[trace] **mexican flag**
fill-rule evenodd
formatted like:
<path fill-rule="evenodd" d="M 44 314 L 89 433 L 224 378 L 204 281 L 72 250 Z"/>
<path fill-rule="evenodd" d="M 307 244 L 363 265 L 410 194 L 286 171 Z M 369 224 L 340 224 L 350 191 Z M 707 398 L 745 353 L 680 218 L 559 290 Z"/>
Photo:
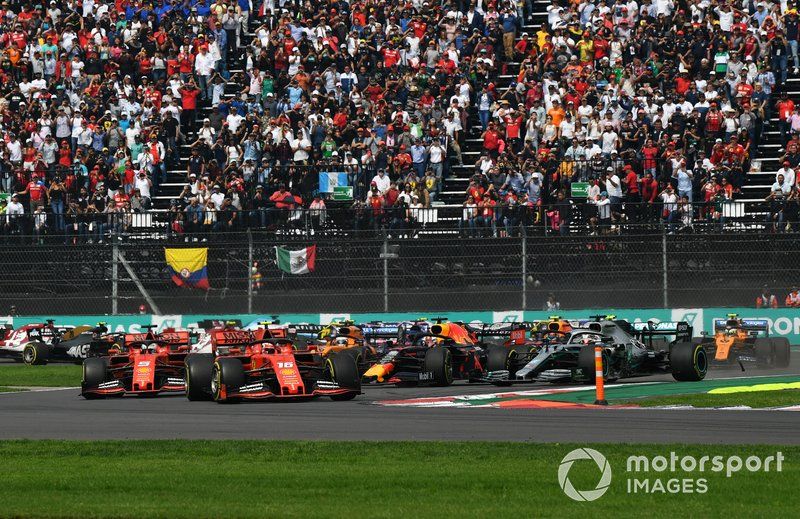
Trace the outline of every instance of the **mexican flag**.
<path fill-rule="evenodd" d="M 312 245 L 303 249 L 295 251 L 291 251 L 280 247 L 276 247 L 277 266 L 283 271 L 290 274 L 306 274 L 314 271 L 315 267 L 316 251 L 316 246 Z"/>

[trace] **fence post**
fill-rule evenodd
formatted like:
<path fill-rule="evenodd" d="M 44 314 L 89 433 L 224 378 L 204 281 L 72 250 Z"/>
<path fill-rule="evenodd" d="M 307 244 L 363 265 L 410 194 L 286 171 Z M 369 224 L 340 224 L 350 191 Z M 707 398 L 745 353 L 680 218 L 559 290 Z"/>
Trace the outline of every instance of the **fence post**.
<path fill-rule="evenodd" d="M 388 241 L 386 236 L 384 234 L 383 249 L 383 273 L 384 295 L 384 312 L 388 313 L 389 309 L 389 293 L 388 270 L 388 261 L 389 257 L 388 250 Z"/>
<path fill-rule="evenodd" d="M 252 314 L 253 279 L 253 243 L 251 231 L 249 227 L 247 230 L 248 248 L 247 280 L 247 313 Z"/>
<path fill-rule="evenodd" d="M 524 312 L 527 308 L 527 272 L 526 259 L 527 255 L 526 246 L 526 229 L 523 224 L 521 227 L 521 235 L 522 241 L 521 248 L 521 252 L 522 260 L 521 258 L 522 286 L 522 309 Z"/>
<path fill-rule="evenodd" d="M 112 315 L 118 315 L 118 264 L 119 260 L 118 249 L 118 244 L 113 235 L 111 236 L 112 244 L 112 312 L 111 310 Z"/>
<path fill-rule="evenodd" d="M 668 270 L 667 247 L 667 235 L 665 230 L 662 234 L 662 273 L 663 297 L 662 295 L 663 303 L 663 308 L 668 308 Z"/>

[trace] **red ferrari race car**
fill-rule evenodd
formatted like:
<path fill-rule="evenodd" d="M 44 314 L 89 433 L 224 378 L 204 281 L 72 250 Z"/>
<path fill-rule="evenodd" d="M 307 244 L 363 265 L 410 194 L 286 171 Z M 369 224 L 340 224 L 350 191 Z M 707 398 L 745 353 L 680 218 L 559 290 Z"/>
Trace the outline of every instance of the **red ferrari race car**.
<path fill-rule="evenodd" d="M 298 350 L 291 339 L 274 337 L 269 327 L 256 330 L 243 330 L 225 329 L 212 331 L 212 354 L 195 353 L 188 356 L 185 363 L 187 397 L 191 400 L 214 400 L 218 402 L 237 402 L 241 400 L 298 399 L 308 399 L 325 395 L 334 400 L 349 400 L 361 393 L 360 377 L 355 357 L 345 354 L 338 354 L 322 357 L 322 347 L 314 345 Z"/>
<path fill-rule="evenodd" d="M 146 396 L 154 396 L 163 392 L 185 392 L 184 362 L 189 351 L 191 337 L 189 332 L 168 330 L 158 335 L 150 330 L 145 333 L 126 334 L 123 343 L 110 349 L 108 356 L 87 358 L 83 364 L 83 378 L 81 386 L 81 395 L 87 399 L 93 399 L 130 394 Z"/>
<path fill-rule="evenodd" d="M 484 375 L 486 358 L 484 349 L 479 345 L 476 335 L 461 323 L 447 322 L 438 322 L 434 324 L 415 324 L 404 331 L 405 343 L 388 350 L 384 356 L 363 374 L 364 381 L 399 384 L 423 384 L 441 386 L 448 386 L 456 379 L 464 379 L 472 381 L 481 381 Z"/>

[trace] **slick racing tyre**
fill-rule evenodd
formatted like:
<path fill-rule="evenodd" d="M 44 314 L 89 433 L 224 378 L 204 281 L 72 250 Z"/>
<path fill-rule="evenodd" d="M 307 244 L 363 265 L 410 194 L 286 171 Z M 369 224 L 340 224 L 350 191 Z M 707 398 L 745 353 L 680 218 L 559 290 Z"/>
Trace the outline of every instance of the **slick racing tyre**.
<path fill-rule="evenodd" d="M 345 348 L 335 355 L 343 354 L 351 357 L 355 360 L 357 365 L 361 363 L 364 357 L 363 353 L 361 348 L 355 347 Z"/>
<path fill-rule="evenodd" d="M 669 359 L 673 378 L 678 381 L 699 381 L 704 379 L 707 373 L 708 367 L 708 358 L 703 345 L 689 342 L 681 342 L 673 345 L 671 349 Z"/>
<path fill-rule="evenodd" d="M 233 398 L 227 397 L 225 393 L 234 390 L 238 390 L 245 382 L 245 374 L 242 362 L 235 358 L 218 358 L 214 364 L 212 369 L 211 388 L 213 399 L 218 402 L 238 402 L 239 398 Z M 226 389 L 223 393 L 223 385 Z"/>
<path fill-rule="evenodd" d="M 90 387 L 95 387 L 106 381 L 108 377 L 108 361 L 104 358 L 92 357 L 84 360 L 82 370 L 82 389 Z M 81 394 L 86 399 L 96 399 L 103 398 L 103 396 L 82 391 Z"/>
<path fill-rule="evenodd" d="M 780 338 L 775 338 L 771 339 L 773 345 L 774 363 L 774 367 L 779 368 L 784 368 L 789 366 L 790 362 L 790 345 L 788 339 L 782 337 Z"/>
<path fill-rule="evenodd" d="M 589 345 L 581 347 L 578 357 L 578 370 L 584 377 L 587 383 L 594 384 L 596 380 L 595 370 L 596 372 L 594 346 Z M 603 381 L 608 380 L 610 360 L 605 349 L 602 349 L 602 361 Z"/>
<path fill-rule="evenodd" d="M 491 372 L 509 370 L 509 362 L 511 353 L 510 349 L 504 346 L 491 346 L 487 352 L 486 371 Z M 513 373 L 509 373 L 509 376 L 513 376 Z"/>
<path fill-rule="evenodd" d="M 361 380 L 355 356 L 346 350 L 345 351 L 332 355 L 325 361 L 332 380 L 342 388 L 354 390 L 351 392 L 338 395 L 332 395 L 330 398 L 335 401 L 343 401 L 352 400 L 361 391 Z"/>
<path fill-rule="evenodd" d="M 433 374 L 433 384 L 437 386 L 448 386 L 452 384 L 453 378 L 452 357 L 449 349 L 440 346 L 436 346 L 429 349 L 425 354 L 423 365 L 423 370 Z"/>
<path fill-rule="evenodd" d="M 774 363 L 774 359 L 773 340 L 766 338 L 757 338 L 754 343 L 754 348 L 757 366 L 757 367 L 764 368 L 771 367 Z"/>
<path fill-rule="evenodd" d="M 213 354 L 194 353 L 187 356 L 185 360 L 185 378 L 186 396 L 191 401 L 212 400 L 211 382 L 214 363 L 214 358 Z"/>
<path fill-rule="evenodd" d="M 49 351 L 48 346 L 40 342 L 31 342 L 24 347 L 22 356 L 25 363 L 29 365 L 46 365 L 49 357 Z"/>

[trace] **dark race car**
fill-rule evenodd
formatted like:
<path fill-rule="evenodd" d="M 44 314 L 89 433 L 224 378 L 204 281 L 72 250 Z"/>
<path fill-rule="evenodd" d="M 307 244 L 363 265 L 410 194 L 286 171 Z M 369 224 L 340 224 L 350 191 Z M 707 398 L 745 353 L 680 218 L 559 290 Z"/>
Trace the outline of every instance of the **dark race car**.
<path fill-rule="evenodd" d="M 462 323 L 441 322 L 423 326 L 414 325 L 404 330 L 405 341 L 388 350 L 383 357 L 366 371 L 363 376 L 364 380 L 370 382 L 402 384 L 418 384 L 444 386 L 451 385 L 454 379 L 477 381 L 483 377 L 485 357 L 485 351 L 478 343 L 476 337 Z"/>
<path fill-rule="evenodd" d="M 125 334 L 123 344 L 118 344 L 109 349 L 107 356 L 86 358 L 83 363 L 83 378 L 81 386 L 81 393 L 84 398 L 92 399 L 131 394 L 145 396 L 153 396 L 166 392 L 185 392 L 184 362 L 189 351 L 190 333 L 171 331 L 157 334 L 150 330 L 145 333 Z"/>
<path fill-rule="evenodd" d="M 686 322 L 654 323 L 630 323 L 624 320 L 602 319 L 594 321 L 568 322 L 568 332 L 557 328 L 550 323 L 547 330 L 539 329 L 538 344 L 521 348 L 509 348 L 504 363 L 498 358 L 499 349 L 490 351 L 486 380 L 498 385 L 538 381 L 561 382 L 593 382 L 595 378 L 594 347 L 602 346 L 603 376 L 606 381 L 659 373 L 670 373 L 678 381 L 695 381 L 704 379 L 708 368 L 708 358 L 702 346 L 692 342 L 692 328 Z M 667 342 L 667 337 L 675 337 Z"/>
<path fill-rule="evenodd" d="M 186 359 L 186 395 L 191 400 L 205 400 L 212 399 L 218 402 L 237 402 L 241 400 L 298 399 L 308 399 L 327 395 L 333 400 L 349 400 L 361 393 L 361 384 L 356 359 L 351 355 L 336 353 L 323 357 L 319 346 L 309 345 L 303 349 L 296 349 L 292 339 L 271 337 L 272 331 L 267 328 L 256 330 L 239 330 L 229 329 L 212 331 L 212 354 L 191 354 Z"/>
<path fill-rule="evenodd" d="M 744 370 L 744 364 L 754 365 L 760 368 L 784 368 L 789 366 L 791 348 L 788 339 L 783 337 L 773 338 L 769 337 L 769 322 L 764 319 L 743 319 L 734 314 L 729 314 L 726 319 L 714 319 L 714 332 L 712 336 L 705 335 L 699 340 L 709 356 L 713 366 L 732 367 L 738 367 Z"/>
<path fill-rule="evenodd" d="M 86 358 L 107 355 L 109 350 L 115 346 L 119 346 L 124 340 L 124 333 L 109 333 L 105 323 L 99 323 L 95 326 L 78 326 L 54 337 L 50 343 L 38 342 L 33 342 L 26 345 L 23 351 L 23 361 L 30 365 L 42 365 L 52 362 L 71 362 L 79 364 Z"/>

